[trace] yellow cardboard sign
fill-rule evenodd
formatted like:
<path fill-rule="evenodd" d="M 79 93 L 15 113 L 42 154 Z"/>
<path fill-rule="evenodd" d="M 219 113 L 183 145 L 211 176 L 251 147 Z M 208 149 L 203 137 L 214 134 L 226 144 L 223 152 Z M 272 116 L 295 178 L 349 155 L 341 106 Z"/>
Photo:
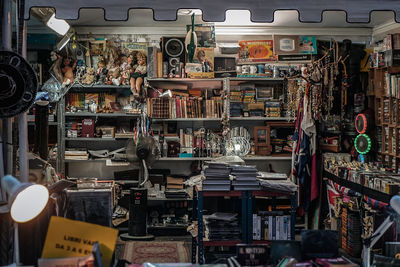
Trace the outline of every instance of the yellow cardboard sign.
<path fill-rule="evenodd" d="M 112 256 L 115 246 L 118 233 L 118 230 L 111 228 L 94 224 L 72 220 L 60 217 L 52 216 L 50 222 L 42 254 L 42 258 L 60 258 L 84 256 L 91 254 L 93 244 L 97 241 L 99 244 L 102 257 L 103 266 L 110 266 Z"/>

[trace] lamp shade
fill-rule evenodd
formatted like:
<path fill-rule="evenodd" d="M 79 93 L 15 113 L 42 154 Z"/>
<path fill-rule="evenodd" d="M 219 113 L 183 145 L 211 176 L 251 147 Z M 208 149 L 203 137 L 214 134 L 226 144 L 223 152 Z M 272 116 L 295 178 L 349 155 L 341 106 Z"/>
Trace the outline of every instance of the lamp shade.
<path fill-rule="evenodd" d="M 398 195 L 396 195 L 392 197 L 390 201 L 390 205 L 395 212 L 399 215 L 400 215 L 400 196 Z"/>
<path fill-rule="evenodd" d="M 49 198 L 49 194 L 48 190 L 45 186 L 36 184 L 28 183 L 23 183 L 19 182 L 16 178 L 10 175 L 7 175 L 2 178 L 2 187 L 8 195 L 8 201 L 10 209 L 10 213 L 12 218 L 15 222 L 22 223 L 27 222 L 33 219 L 41 213 L 46 206 Z"/>

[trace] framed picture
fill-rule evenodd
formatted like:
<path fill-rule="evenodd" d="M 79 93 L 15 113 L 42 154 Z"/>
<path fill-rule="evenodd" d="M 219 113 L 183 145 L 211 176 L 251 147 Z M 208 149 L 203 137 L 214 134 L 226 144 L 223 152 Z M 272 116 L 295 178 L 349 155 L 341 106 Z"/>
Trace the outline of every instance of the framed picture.
<path fill-rule="evenodd" d="M 300 36 L 300 38 L 299 49 L 301 54 L 317 54 L 317 50 L 316 37 L 314 36 Z"/>
<path fill-rule="evenodd" d="M 143 53 L 147 56 L 148 52 L 147 43 L 129 42 L 122 42 L 121 45 L 121 53 L 127 56 L 129 56 L 130 53 L 134 51 L 139 51 Z"/>
<path fill-rule="evenodd" d="M 274 53 L 277 55 L 292 55 L 299 54 L 300 52 L 299 48 L 300 42 L 300 37 L 297 35 L 274 35 L 274 38 L 273 36 L 275 46 L 274 47 Z"/>
<path fill-rule="evenodd" d="M 193 27 L 195 27 L 195 31 L 197 38 L 197 46 L 200 47 L 216 47 L 215 32 L 215 27 L 212 25 L 207 25 L 197 24 Z M 191 28 L 191 25 L 187 25 L 187 32 L 189 32 Z"/>
<path fill-rule="evenodd" d="M 194 57 L 194 63 L 197 63 L 202 65 L 202 72 L 214 72 L 214 48 L 210 47 L 209 48 L 203 47 L 197 47 Z"/>
<path fill-rule="evenodd" d="M 258 62 L 271 61 L 275 61 L 276 58 L 273 52 L 273 44 L 274 44 L 273 40 L 251 40 L 249 41 L 239 41 L 239 57 L 238 62 L 241 63 Z"/>
<path fill-rule="evenodd" d="M 90 44 L 90 54 L 93 56 L 98 56 L 103 55 L 104 52 L 106 47 L 106 40 L 103 40 L 99 41 L 91 41 Z"/>

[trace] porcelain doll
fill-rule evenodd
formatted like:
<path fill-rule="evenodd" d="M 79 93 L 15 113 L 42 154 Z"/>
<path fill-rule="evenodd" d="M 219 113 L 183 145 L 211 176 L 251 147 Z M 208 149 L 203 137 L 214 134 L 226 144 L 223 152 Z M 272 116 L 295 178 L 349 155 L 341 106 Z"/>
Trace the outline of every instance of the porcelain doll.
<path fill-rule="evenodd" d="M 97 64 L 96 79 L 96 84 L 105 84 L 108 71 L 107 70 L 105 66 L 105 64 L 104 60 L 99 60 L 98 64 Z"/>
<path fill-rule="evenodd" d="M 147 71 L 147 65 L 146 56 L 142 52 L 138 52 L 137 55 L 137 60 L 138 64 L 137 66 L 131 74 L 130 77 L 130 84 L 131 90 L 134 96 L 137 97 L 140 95 L 141 91 L 141 85 L 142 87 L 144 77 L 146 77 Z"/>
<path fill-rule="evenodd" d="M 131 56 L 127 57 L 126 56 L 122 56 L 120 60 L 122 62 L 120 66 L 121 74 L 121 84 L 126 85 L 124 84 L 129 84 L 130 71 L 132 67 L 132 61 L 133 61 Z"/>
<path fill-rule="evenodd" d="M 72 60 L 70 58 L 66 57 L 62 59 L 62 63 L 60 67 L 62 74 L 62 79 L 63 85 L 67 85 L 73 83 L 74 81 L 74 71 L 76 67 L 77 61 L 75 60 L 72 64 Z M 58 55 L 57 54 L 58 60 L 57 64 L 58 66 L 61 62 L 61 57 Z"/>

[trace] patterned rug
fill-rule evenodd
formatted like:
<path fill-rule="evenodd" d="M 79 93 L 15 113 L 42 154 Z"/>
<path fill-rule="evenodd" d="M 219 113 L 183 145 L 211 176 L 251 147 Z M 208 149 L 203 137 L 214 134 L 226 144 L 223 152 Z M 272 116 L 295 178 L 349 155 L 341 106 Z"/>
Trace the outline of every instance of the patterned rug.
<path fill-rule="evenodd" d="M 187 248 L 185 247 L 184 242 L 169 241 L 157 242 L 133 241 L 135 242 L 126 242 L 124 251 L 123 258 L 135 264 L 141 264 L 145 262 L 160 263 L 175 263 L 190 262 L 189 252 Z"/>

